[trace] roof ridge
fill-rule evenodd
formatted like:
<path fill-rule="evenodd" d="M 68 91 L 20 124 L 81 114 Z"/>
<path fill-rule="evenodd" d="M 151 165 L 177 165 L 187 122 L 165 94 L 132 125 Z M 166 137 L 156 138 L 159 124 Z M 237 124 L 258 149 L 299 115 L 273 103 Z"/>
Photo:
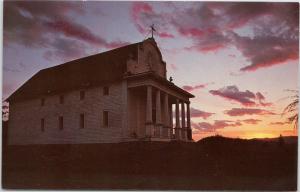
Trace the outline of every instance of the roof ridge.
<path fill-rule="evenodd" d="M 130 44 L 110 50 L 80 58 L 60 64 L 40 70 L 10 95 L 6 100 L 10 101 L 14 100 L 14 101 L 33 98 L 48 94 L 48 89 L 51 89 L 52 93 L 61 91 L 65 91 L 73 89 L 81 85 L 83 82 L 90 81 L 93 86 L 96 85 L 114 81 L 122 80 L 126 67 L 127 58 L 132 54 L 133 58 L 137 59 L 138 45 L 145 41 Z"/>
<path fill-rule="evenodd" d="M 136 43 L 130 44 L 120 47 L 114 48 L 115 49 L 106 50 L 106 51 L 94 54 L 83 57 L 82 57 L 68 61 L 67 62 L 56 65 L 46 68 L 40 70 L 36 73 L 43 71 L 44 71 L 55 68 L 61 67 L 66 64 L 71 64 L 77 61 L 86 59 L 97 56 L 107 54 L 112 53 L 119 50 L 128 48 L 129 47 L 142 43 L 143 41 L 139 42 Z"/>

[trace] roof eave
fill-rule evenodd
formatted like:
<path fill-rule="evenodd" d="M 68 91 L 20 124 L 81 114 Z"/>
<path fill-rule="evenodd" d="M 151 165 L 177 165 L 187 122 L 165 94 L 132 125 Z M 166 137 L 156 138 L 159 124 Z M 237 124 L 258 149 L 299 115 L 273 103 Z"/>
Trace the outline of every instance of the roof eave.
<path fill-rule="evenodd" d="M 138 78 L 143 78 L 148 77 L 153 78 L 161 82 L 170 86 L 180 92 L 187 96 L 188 98 L 192 98 L 196 97 L 192 94 L 181 88 L 177 86 L 172 82 L 171 82 L 164 78 L 156 74 L 152 71 L 143 73 L 138 74 L 130 75 L 124 77 L 125 79 Z"/>

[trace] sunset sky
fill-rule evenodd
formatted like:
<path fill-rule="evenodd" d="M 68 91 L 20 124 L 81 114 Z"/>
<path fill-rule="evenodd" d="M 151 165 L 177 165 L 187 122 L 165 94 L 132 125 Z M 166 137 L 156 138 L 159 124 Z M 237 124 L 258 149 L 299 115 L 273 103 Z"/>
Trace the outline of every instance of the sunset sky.
<path fill-rule="evenodd" d="M 217 133 L 229 137 L 251 138 L 274 137 L 281 135 L 294 135 L 293 125 L 286 123 L 286 117 L 281 116 L 284 107 L 293 100 L 289 97 L 295 93 L 287 90 L 298 90 L 298 74 L 299 50 L 298 46 L 299 22 L 299 8 L 298 3 L 278 3 L 178 2 L 94 2 L 82 1 L 78 2 L 4 2 L 3 100 L 39 70 L 82 57 L 94 54 L 128 44 L 143 41 L 148 34 L 150 25 L 154 24 L 156 29 L 155 39 L 163 54 L 163 58 L 167 64 L 167 75 L 173 77 L 175 84 L 194 94 L 195 98 L 191 100 L 191 109 L 193 136 L 194 140 Z"/>

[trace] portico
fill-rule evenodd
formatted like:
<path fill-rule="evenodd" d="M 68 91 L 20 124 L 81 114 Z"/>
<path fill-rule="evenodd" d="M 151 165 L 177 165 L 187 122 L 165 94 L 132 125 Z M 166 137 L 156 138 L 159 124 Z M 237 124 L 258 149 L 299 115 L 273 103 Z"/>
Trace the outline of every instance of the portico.
<path fill-rule="evenodd" d="M 128 100 L 129 114 L 128 112 L 129 120 L 128 127 L 130 132 L 134 135 L 136 135 L 136 139 L 156 140 L 163 140 L 167 141 L 172 140 L 177 140 L 188 141 L 193 140 L 191 136 L 189 98 L 195 97 L 194 96 L 173 84 L 173 83 L 150 72 L 128 77 L 127 76 L 128 88 Z"/>

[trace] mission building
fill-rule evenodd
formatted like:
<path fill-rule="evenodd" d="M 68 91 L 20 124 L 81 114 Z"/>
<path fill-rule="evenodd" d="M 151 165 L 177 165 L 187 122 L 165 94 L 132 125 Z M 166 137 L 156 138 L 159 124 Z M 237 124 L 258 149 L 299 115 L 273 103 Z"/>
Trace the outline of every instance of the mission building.
<path fill-rule="evenodd" d="M 39 71 L 11 95 L 7 100 L 9 104 L 8 139 L 8 145 L 49 144 L 110 143 L 142 140 L 149 141 L 169 141 L 173 140 L 192 141 L 192 135 L 190 119 L 190 103 L 189 98 L 195 97 L 166 78 L 166 63 L 162 60 L 162 55 L 154 39 L 149 38 L 144 41 L 83 58 L 75 60 Z"/>

